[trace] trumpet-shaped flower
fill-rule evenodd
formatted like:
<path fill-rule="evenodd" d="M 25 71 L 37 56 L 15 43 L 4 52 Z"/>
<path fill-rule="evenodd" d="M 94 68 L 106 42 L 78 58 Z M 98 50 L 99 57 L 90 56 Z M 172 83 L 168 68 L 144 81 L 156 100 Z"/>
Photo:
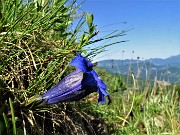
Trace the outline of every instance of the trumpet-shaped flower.
<path fill-rule="evenodd" d="M 109 94 L 106 92 L 106 88 L 107 88 L 103 81 L 99 77 L 95 71 L 93 69 L 93 65 L 88 59 L 84 57 L 79 53 L 74 51 L 76 55 L 76 57 L 72 60 L 70 65 L 75 67 L 78 69 L 68 75 L 64 78 L 57 84 L 40 97 L 39 96 L 38 100 L 44 100 L 43 103 L 48 104 L 55 104 L 60 102 L 64 102 L 77 101 L 85 97 L 91 93 L 96 92 L 100 93 L 99 94 L 98 102 L 101 104 L 105 103 L 105 96 L 107 96 L 110 104 L 110 102 L 111 102 Z"/>

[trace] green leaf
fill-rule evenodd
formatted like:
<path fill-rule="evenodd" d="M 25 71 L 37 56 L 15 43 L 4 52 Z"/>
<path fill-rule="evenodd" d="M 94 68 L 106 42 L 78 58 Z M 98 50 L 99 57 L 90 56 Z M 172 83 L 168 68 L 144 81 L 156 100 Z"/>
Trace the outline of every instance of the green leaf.
<path fill-rule="evenodd" d="M 93 33 L 95 30 L 96 26 L 91 26 L 89 30 L 89 33 L 92 34 L 93 34 Z"/>
<path fill-rule="evenodd" d="M 89 29 L 90 30 L 93 24 L 93 18 L 94 20 L 93 14 L 86 14 L 86 19 Z"/>
<path fill-rule="evenodd" d="M 36 101 L 39 96 L 38 94 L 33 96 L 28 100 L 26 102 L 25 100 L 23 104 L 26 106 L 30 105 L 31 104 Z"/>

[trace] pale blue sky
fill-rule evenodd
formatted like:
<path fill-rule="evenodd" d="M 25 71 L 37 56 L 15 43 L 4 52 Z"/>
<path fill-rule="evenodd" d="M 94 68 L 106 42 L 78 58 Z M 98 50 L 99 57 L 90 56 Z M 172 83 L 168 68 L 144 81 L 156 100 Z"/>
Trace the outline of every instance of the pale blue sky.
<path fill-rule="evenodd" d="M 87 0 L 81 7 L 83 10 L 94 14 L 94 23 L 98 25 L 97 28 L 100 32 L 99 36 L 110 33 L 111 31 L 116 29 L 121 30 L 129 28 L 133 28 L 133 30 L 129 31 L 126 36 L 111 40 L 103 44 L 110 43 L 119 40 L 130 40 L 127 42 L 115 45 L 106 49 L 108 49 L 107 53 L 103 53 L 95 58 L 95 62 L 104 59 L 121 59 L 123 50 L 125 51 L 124 55 L 124 59 L 132 57 L 132 51 L 134 51 L 133 58 L 137 58 L 137 56 L 145 59 L 158 57 L 159 58 L 166 58 L 170 56 L 180 54 L 180 0 Z M 126 24 L 120 22 L 127 22 Z M 111 26 L 105 26 L 109 24 Z M 76 2 L 80 2 L 80 0 Z"/>

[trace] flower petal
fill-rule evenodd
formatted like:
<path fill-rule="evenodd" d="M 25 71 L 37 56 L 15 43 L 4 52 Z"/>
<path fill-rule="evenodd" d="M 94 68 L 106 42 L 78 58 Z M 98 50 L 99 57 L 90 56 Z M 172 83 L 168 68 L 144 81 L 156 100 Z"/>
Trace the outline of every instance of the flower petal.
<path fill-rule="evenodd" d="M 53 87 L 40 97 L 41 99 L 45 99 L 45 101 L 43 101 L 51 104 L 57 103 L 63 100 L 63 98 L 62 97 L 67 95 L 81 88 L 81 82 L 83 79 L 83 72 L 79 70 L 77 70 L 68 75 L 64 78 L 57 84 Z M 58 101 L 56 98 L 56 97 L 58 97 Z M 56 99 L 56 100 L 53 101 L 53 99 Z"/>
<path fill-rule="evenodd" d="M 76 53 L 76 57 L 71 61 L 70 65 L 75 67 L 79 69 L 84 72 L 91 71 L 93 66 L 93 65 L 88 59 L 84 57 L 79 53 L 74 51 Z"/>
<path fill-rule="evenodd" d="M 99 95 L 98 102 L 101 104 L 105 103 L 105 99 L 104 96 L 107 96 L 109 101 L 108 105 L 109 104 L 110 104 L 111 101 L 110 96 L 106 91 L 107 87 L 102 80 L 101 78 L 100 80 L 100 78 L 94 70 L 92 70 L 91 73 L 92 73 L 94 77 L 97 82 L 98 87 L 98 91 Z"/>
<path fill-rule="evenodd" d="M 64 78 L 56 85 L 49 90 L 39 98 L 39 100 L 44 99 L 44 102 L 42 103 L 49 104 L 55 104 L 61 102 L 67 102 L 80 100 L 88 95 L 93 92 L 96 92 L 98 88 L 97 86 L 97 82 L 91 72 L 84 73 L 80 70 L 77 70 L 68 75 Z"/>

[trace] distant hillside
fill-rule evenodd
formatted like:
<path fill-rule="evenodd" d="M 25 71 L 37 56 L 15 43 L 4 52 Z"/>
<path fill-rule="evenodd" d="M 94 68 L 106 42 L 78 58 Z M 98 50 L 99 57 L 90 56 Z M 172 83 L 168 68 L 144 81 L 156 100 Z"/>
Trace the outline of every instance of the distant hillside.
<path fill-rule="evenodd" d="M 172 56 L 165 59 L 156 58 L 152 59 L 146 60 L 147 61 L 151 60 L 152 63 L 156 65 L 163 65 L 176 66 L 180 66 L 180 55 L 175 55 L 177 56 Z"/>
<path fill-rule="evenodd" d="M 151 59 L 143 60 L 131 60 L 127 59 L 122 61 L 123 60 L 105 60 L 98 62 L 97 68 L 98 67 L 103 68 L 114 73 L 126 74 L 130 72 L 128 71 L 132 71 L 137 77 L 139 75 L 140 78 L 144 79 L 149 76 L 151 80 L 155 80 L 154 79 L 156 75 L 158 80 L 163 80 L 175 83 L 178 82 L 180 82 L 180 55 L 176 55 L 178 56 L 172 56 L 166 59 L 155 58 Z"/>

